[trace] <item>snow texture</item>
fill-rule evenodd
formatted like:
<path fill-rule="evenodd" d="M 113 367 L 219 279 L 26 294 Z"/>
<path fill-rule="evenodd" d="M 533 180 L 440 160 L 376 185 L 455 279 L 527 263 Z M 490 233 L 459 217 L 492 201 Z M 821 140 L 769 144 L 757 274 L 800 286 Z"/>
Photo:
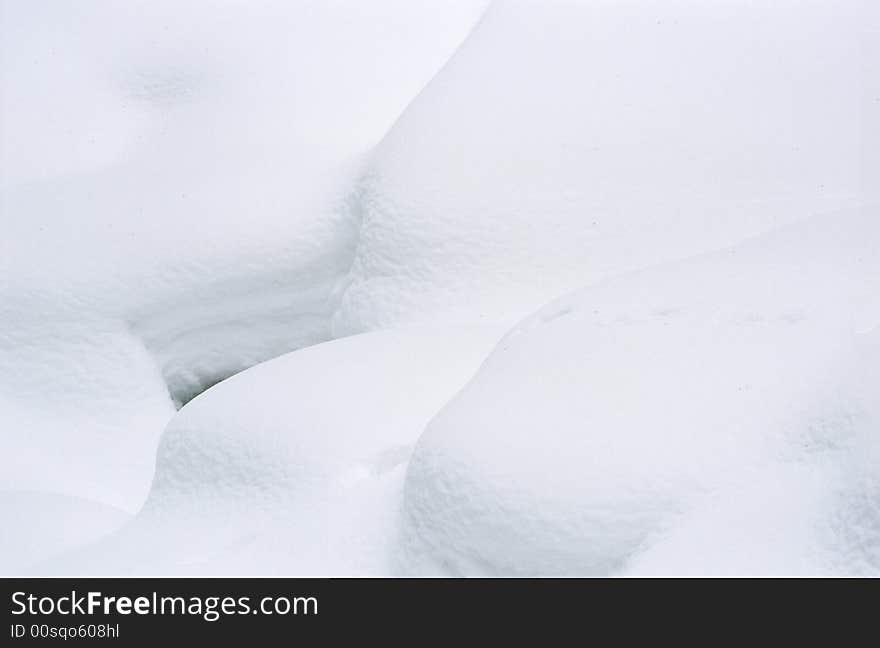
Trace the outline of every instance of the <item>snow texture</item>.
<path fill-rule="evenodd" d="M 46 560 L 87 544 L 120 528 L 130 519 L 131 515 L 109 506 L 75 497 L 56 494 L 18 491 L 14 492 L 0 492 L 0 517 L 4 522 L 0 527 L 0 573 L 5 576 L 30 573 Z"/>
<path fill-rule="evenodd" d="M 414 452 L 407 479 L 405 513 L 411 569 L 455 574 L 608 575 L 628 570 L 637 573 L 827 573 L 880 574 L 880 513 L 876 506 L 879 465 L 880 389 L 877 371 L 880 336 L 880 211 L 874 209 L 816 219 L 718 253 L 621 278 L 559 300 L 530 317 L 506 336 L 467 387 L 433 419 Z"/>
<path fill-rule="evenodd" d="M 880 575 L 880 38 L 880 5 L 864 0 L 494 0 L 157 0 L 0 2 L 0 521 L 0 573 L 142 575 Z"/>
<path fill-rule="evenodd" d="M 395 569 L 394 554 L 404 473 L 412 447 L 429 419 L 473 374 L 501 333 L 493 328 L 390 330 L 356 336 L 296 351 L 240 373 L 193 400 L 181 410 L 164 432 L 158 453 L 156 475 L 147 503 L 131 524 L 96 547 L 42 568 L 50 573 L 241 575 L 386 575 Z"/>
<path fill-rule="evenodd" d="M 512 323 L 549 299 L 610 276 L 721 247 L 813 214 L 859 205 L 880 193 L 875 177 L 877 132 L 865 132 L 878 104 L 866 85 L 878 76 L 876 33 L 866 26 L 880 24 L 880 10 L 859 1 L 790 0 L 758 3 L 695 0 L 576 2 L 514 0 L 494 3 L 466 43 L 406 112 L 378 148 L 362 183 L 362 226 L 351 278 L 333 323 L 337 335 L 407 321 L 484 318 Z"/>
<path fill-rule="evenodd" d="M 483 4 L 470 1 L 212 2 L 206 1 L 64 2 L 2 2 L 0 70 L 3 235 L 0 244 L 0 424 L 5 439 L 0 457 L 0 488 L 60 492 L 136 511 L 149 487 L 158 436 L 178 405 L 220 380 L 255 363 L 328 338 L 334 288 L 351 264 L 356 230 L 345 193 L 364 156 L 467 33 Z"/>

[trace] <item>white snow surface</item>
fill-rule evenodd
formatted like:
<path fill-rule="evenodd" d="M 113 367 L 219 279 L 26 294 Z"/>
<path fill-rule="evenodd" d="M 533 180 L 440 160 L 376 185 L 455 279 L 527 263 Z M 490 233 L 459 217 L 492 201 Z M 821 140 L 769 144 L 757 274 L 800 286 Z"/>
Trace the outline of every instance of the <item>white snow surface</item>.
<path fill-rule="evenodd" d="M 33 573 L 192 575 L 387 575 L 395 570 L 397 523 L 405 469 L 413 445 L 432 416 L 473 374 L 502 332 L 490 327 L 394 329 L 355 336 L 299 350 L 237 374 L 191 401 L 178 413 L 161 438 L 154 482 L 145 507 L 129 525 L 100 544 L 37 569 Z"/>
<path fill-rule="evenodd" d="M 866 0 L 417 0 L 86 0 L 0 0 L 0 522 L 0 573 L 40 575 L 880 575 L 880 5 Z"/>
<path fill-rule="evenodd" d="M 473 0 L 318 0 L 76 2 L 3 0 L 0 6 L 0 210 L 3 233 L 0 244 L 0 488 L 58 492 L 136 510 L 149 487 L 158 436 L 178 405 L 229 374 L 287 351 L 328 339 L 334 287 L 351 265 L 356 228 L 345 196 L 364 156 L 464 38 L 485 3 Z"/>
<path fill-rule="evenodd" d="M 92 542 L 119 529 L 131 518 L 130 514 L 106 505 L 74 497 L 50 493 L 11 491 L 0 491 L 0 519 L 4 520 L 0 528 L 0 576 L 24 575 L 46 560 Z"/>
<path fill-rule="evenodd" d="M 836 574 L 880 574 L 880 512 L 877 508 L 880 428 L 880 210 L 875 208 L 817 218 L 722 252 L 616 279 L 562 299 L 537 312 L 507 335 L 466 388 L 435 417 L 418 443 L 406 477 L 405 545 L 411 570 L 453 574 L 502 575 L 608 575 L 621 573 Z"/>
<path fill-rule="evenodd" d="M 880 193 L 877 171 L 876 91 L 880 68 L 876 33 L 880 20 L 880 7 L 861 0 L 786 0 L 770 2 L 731 0 L 585 0 L 510 0 L 493 3 L 473 34 L 395 125 L 376 152 L 361 186 L 362 228 L 350 281 L 333 324 L 338 335 L 408 321 L 481 318 L 512 323 L 549 299 L 610 276 L 721 247 L 812 214 L 859 205 Z"/>

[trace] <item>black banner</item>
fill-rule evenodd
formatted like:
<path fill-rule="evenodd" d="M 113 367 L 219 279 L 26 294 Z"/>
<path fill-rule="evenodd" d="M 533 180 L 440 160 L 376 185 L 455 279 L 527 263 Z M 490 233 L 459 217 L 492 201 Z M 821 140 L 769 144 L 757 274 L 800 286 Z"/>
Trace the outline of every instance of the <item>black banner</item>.
<path fill-rule="evenodd" d="M 475 626 L 504 634 L 537 627 L 556 632 L 567 628 L 587 634 L 612 632 L 618 640 L 648 631 L 677 637 L 684 629 L 718 620 L 726 633 L 768 623 L 785 623 L 786 602 L 797 604 L 791 627 L 802 627 L 828 615 L 834 598 L 814 596 L 811 584 L 801 581 L 733 581 L 529 579 L 61 579 L 1 579 L 4 620 L 0 645 L 60 645 L 70 642 L 125 646 L 194 641 L 200 646 L 213 641 L 223 644 L 285 638 L 292 640 L 342 641 L 362 634 L 365 642 L 406 639 L 413 627 L 421 630 L 409 640 L 418 643 L 440 633 L 466 639 Z M 878 582 L 835 581 L 832 589 L 857 587 L 869 601 Z"/>

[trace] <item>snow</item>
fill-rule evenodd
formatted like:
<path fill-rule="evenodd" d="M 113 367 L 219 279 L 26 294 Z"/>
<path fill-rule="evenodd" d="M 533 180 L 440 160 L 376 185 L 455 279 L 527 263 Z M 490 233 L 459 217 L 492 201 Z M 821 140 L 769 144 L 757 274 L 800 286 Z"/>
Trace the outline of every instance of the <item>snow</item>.
<path fill-rule="evenodd" d="M 409 570 L 456 574 L 603 575 L 631 572 L 712 573 L 808 572 L 880 574 L 880 518 L 873 503 L 880 462 L 876 451 L 880 401 L 876 371 L 880 321 L 880 212 L 876 208 L 821 217 L 721 252 L 619 278 L 564 298 L 539 311 L 508 334 L 467 387 L 432 420 L 414 453 L 407 476 L 405 514 Z"/>
<path fill-rule="evenodd" d="M 394 569 L 396 519 L 407 461 L 412 447 L 428 420 L 471 376 L 502 332 L 492 327 L 393 329 L 351 337 L 298 350 L 238 374 L 186 404 L 164 432 L 158 452 L 156 474 L 146 505 L 129 526 L 91 549 L 53 562 L 47 573 L 249 575 L 386 575 Z"/>
<path fill-rule="evenodd" d="M 0 518 L 5 522 L 0 528 L 0 574 L 7 576 L 26 572 L 45 560 L 89 543 L 118 529 L 131 518 L 130 514 L 111 507 L 79 498 L 57 494 L 21 491 L 7 492 L 0 491 Z"/>
<path fill-rule="evenodd" d="M 878 76 L 875 32 L 866 26 L 880 24 L 880 9 L 858 0 L 762 2 L 685 0 L 601 2 L 511 0 L 494 3 L 469 39 L 403 115 L 375 152 L 361 190 L 362 228 L 350 281 L 333 324 L 337 335 L 403 322 L 483 319 L 511 324 L 550 299 L 611 276 L 722 247 L 812 214 L 861 205 L 880 192 L 868 169 L 878 167 L 869 129 L 877 109 L 867 85 Z"/>
<path fill-rule="evenodd" d="M 127 3 L 0 0 L 0 521 L 0 573 L 40 575 L 604 575 L 880 575 L 880 393 L 880 6 L 860 0 L 712 0 L 252 0 L 133 0 Z"/>
<path fill-rule="evenodd" d="M 47 491 L 88 498 L 133 511 L 142 503 L 152 477 L 156 440 L 177 406 L 224 377 L 268 358 L 327 339 L 335 287 L 350 265 L 356 231 L 346 195 L 365 155 L 468 32 L 485 3 L 471 0 L 287 2 L 55 2 L 44 0 L 24 3 L 2 2 L 0 91 L 0 211 L 4 220 L 0 248 L 0 430 L 0 488 Z"/>

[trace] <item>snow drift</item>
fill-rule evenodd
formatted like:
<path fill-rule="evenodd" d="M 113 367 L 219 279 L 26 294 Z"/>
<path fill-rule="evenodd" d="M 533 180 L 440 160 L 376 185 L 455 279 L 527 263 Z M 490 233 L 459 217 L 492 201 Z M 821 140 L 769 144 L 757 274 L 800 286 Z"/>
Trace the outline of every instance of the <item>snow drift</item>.
<path fill-rule="evenodd" d="M 880 316 L 880 213 L 875 209 L 823 217 L 711 255 L 618 279 L 559 300 L 535 314 L 508 334 L 467 387 L 432 421 L 416 448 L 407 476 L 405 512 L 409 570 L 458 574 L 605 575 L 661 569 L 671 573 L 880 573 L 880 516 L 875 505 L 878 470 Z"/>
<path fill-rule="evenodd" d="M 364 156 L 465 35 L 484 4 L 476 1 L 208 2 L 2 2 L 0 125 L 2 239 L 0 243 L 0 430 L 0 489 L 40 490 L 75 495 L 133 510 L 141 503 L 152 476 L 156 439 L 176 407 L 230 374 L 287 351 L 328 339 L 335 286 L 351 265 L 357 225 L 345 196 Z"/>
<path fill-rule="evenodd" d="M 147 503 L 132 523 L 100 544 L 42 567 L 48 573 L 247 575 L 388 575 L 393 569 L 403 477 L 411 449 L 430 417 L 469 379 L 501 333 L 494 329 L 468 327 L 391 330 L 351 337 L 296 351 L 240 373 L 199 396 L 184 407 L 166 428 L 158 452 L 156 474 Z"/>
<path fill-rule="evenodd" d="M 0 517 L 4 522 L 0 527 L 0 573 L 5 577 L 34 569 L 48 559 L 92 542 L 98 537 L 114 532 L 130 520 L 131 515 L 118 509 L 79 498 L 56 494 L 18 491 L 14 492 L 0 492 Z"/>
<path fill-rule="evenodd" d="M 876 31 L 880 15 L 876 6 L 858 1 L 790 0 L 760 3 L 719 0 L 620 1 L 496 1 L 452 60 L 408 109 L 378 148 L 362 186 L 362 228 L 350 282 L 333 323 L 338 335 L 407 321 L 480 318 L 512 323 L 552 297 L 620 273 L 721 247 L 811 214 L 857 205 L 880 191 L 875 177 L 877 157 L 876 104 L 869 90 L 878 78 Z"/>
<path fill-rule="evenodd" d="M 3 573 L 191 575 L 424 575 L 880 574 L 880 518 L 877 513 L 880 338 L 880 8 L 865 1 L 785 0 L 760 4 L 731 0 L 496 0 L 482 19 L 483 0 L 292 0 L 93 3 L 0 3 L 0 518 L 22 517 L 0 535 Z"/>

